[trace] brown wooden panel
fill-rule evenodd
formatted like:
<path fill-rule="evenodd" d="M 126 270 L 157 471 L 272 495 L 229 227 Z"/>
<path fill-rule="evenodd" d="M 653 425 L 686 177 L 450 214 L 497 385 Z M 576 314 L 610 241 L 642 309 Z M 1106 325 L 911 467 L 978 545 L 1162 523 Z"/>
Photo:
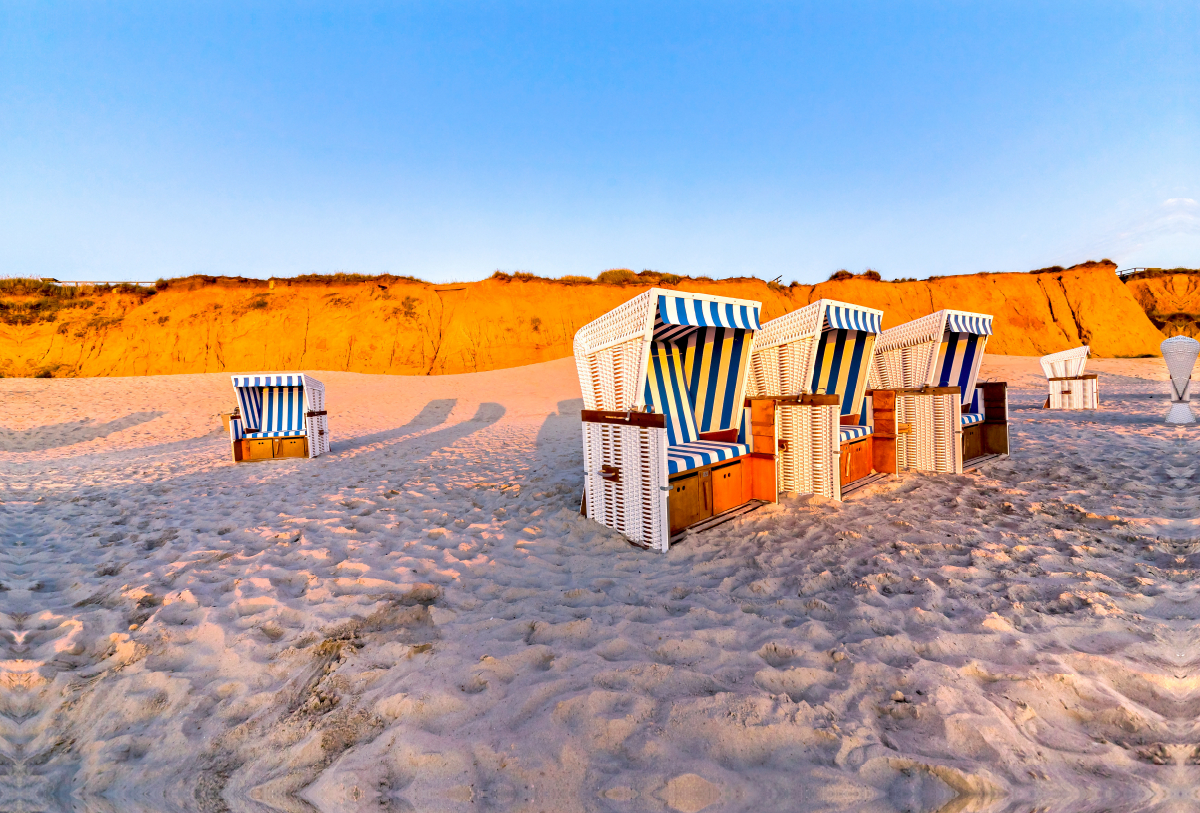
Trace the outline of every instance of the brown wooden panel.
<path fill-rule="evenodd" d="M 742 463 L 740 459 L 711 469 L 712 497 L 712 509 L 714 515 L 735 507 L 745 502 L 742 498 Z"/>
<path fill-rule="evenodd" d="M 964 462 L 984 454 L 983 437 L 983 424 L 974 424 L 963 428 L 962 439 L 962 446 L 963 450 L 962 455 Z"/>
<path fill-rule="evenodd" d="M 988 423 L 1005 422 L 1007 413 L 1007 382 L 985 382 L 977 385 L 982 392 L 984 405 L 985 419 Z"/>
<path fill-rule="evenodd" d="M 671 489 L 668 499 L 668 509 L 670 534 L 673 535 L 706 517 L 702 510 L 699 472 L 670 481 Z"/>
<path fill-rule="evenodd" d="M 873 436 L 868 436 L 850 443 L 841 444 L 841 485 L 846 485 L 869 475 L 873 472 Z"/>
<path fill-rule="evenodd" d="M 699 432 L 699 439 L 703 441 L 708 441 L 730 443 L 737 443 L 738 439 L 739 429 L 730 429 L 716 430 L 705 432 Z"/>
<path fill-rule="evenodd" d="M 665 428 L 665 414 L 655 413 L 583 410 L 580 417 L 583 422 L 608 423 L 633 426 L 657 428 Z"/>
<path fill-rule="evenodd" d="M 232 453 L 234 462 L 239 462 L 243 460 L 245 452 L 245 447 L 246 441 L 242 440 L 232 442 Z"/>
<path fill-rule="evenodd" d="M 778 495 L 776 459 L 774 455 L 756 453 L 749 455 L 750 478 L 743 478 L 748 480 L 750 493 L 747 499 L 759 499 L 774 502 L 778 500 Z"/>
<path fill-rule="evenodd" d="M 773 434 L 775 408 L 775 402 L 771 399 L 764 399 L 756 398 L 750 399 L 751 415 L 751 423 L 752 427 L 771 427 L 769 431 Z M 761 434 L 756 431 L 755 434 Z"/>
<path fill-rule="evenodd" d="M 1009 436 L 1007 423 L 985 423 L 977 425 L 982 429 L 982 453 L 993 454 L 1009 454 Z"/>
<path fill-rule="evenodd" d="M 874 471 L 894 474 L 898 473 L 897 453 L 895 436 L 882 436 L 875 434 L 869 438 L 872 445 L 872 463 Z"/>
<path fill-rule="evenodd" d="M 895 392 L 881 390 L 872 394 L 872 413 L 874 424 L 874 434 L 876 438 L 883 437 L 893 437 L 896 433 L 895 408 Z"/>

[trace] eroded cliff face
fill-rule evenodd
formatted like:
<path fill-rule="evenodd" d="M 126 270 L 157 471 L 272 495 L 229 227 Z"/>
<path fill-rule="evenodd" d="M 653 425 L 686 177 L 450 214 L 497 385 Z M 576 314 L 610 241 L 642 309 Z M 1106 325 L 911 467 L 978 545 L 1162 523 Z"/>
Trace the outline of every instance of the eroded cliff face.
<path fill-rule="evenodd" d="M 511 279 L 442 286 L 395 278 L 330 284 L 308 281 L 205 281 L 197 278 L 173 282 L 159 292 L 83 292 L 75 299 L 47 305 L 33 295 L 0 298 L 0 370 L 4 375 L 103 376 L 298 369 L 400 374 L 448 374 L 512 367 L 569 356 L 574 333 L 585 324 L 652 285 L 618 285 Z M 945 307 L 994 314 L 990 354 L 1039 355 L 1089 343 L 1098 356 L 1134 356 L 1156 353 L 1163 337 L 1109 263 L 1092 263 L 1052 273 L 970 275 L 909 282 L 881 282 L 861 278 L 783 287 L 752 279 L 715 281 L 689 280 L 661 286 L 761 301 L 764 322 L 822 297 L 884 309 L 884 327 L 894 326 Z"/>
<path fill-rule="evenodd" d="M 1133 277 L 1127 283 L 1127 287 L 1151 320 L 1166 336 L 1182 335 L 1200 338 L 1200 271 L 1180 271 L 1146 274 Z"/>

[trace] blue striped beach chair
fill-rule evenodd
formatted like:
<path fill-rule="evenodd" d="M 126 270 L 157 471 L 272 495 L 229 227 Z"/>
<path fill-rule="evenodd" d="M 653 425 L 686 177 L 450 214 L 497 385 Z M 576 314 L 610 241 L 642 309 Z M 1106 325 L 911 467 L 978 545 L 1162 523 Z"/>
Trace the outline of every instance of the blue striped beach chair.
<path fill-rule="evenodd" d="M 883 311 L 824 299 L 765 323 L 756 338 L 750 388 L 751 396 L 773 400 L 773 405 L 751 410 L 755 450 L 772 445 L 777 447 L 778 484 L 781 491 L 816 494 L 840 501 L 843 489 L 877 472 L 892 473 L 896 471 L 890 424 L 881 443 L 866 387 L 876 338 L 881 328 Z"/>
<path fill-rule="evenodd" d="M 882 332 L 876 344 L 871 371 L 871 386 L 896 391 L 897 452 L 899 468 L 961 473 L 965 464 L 983 456 L 1009 453 L 1007 387 L 1005 382 L 978 382 L 978 376 L 988 337 L 992 334 L 992 315 L 952 310 L 943 310 Z"/>
<path fill-rule="evenodd" d="M 228 422 L 234 462 L 285 457 L 302 457 L 313 458 L 329 451 L 329 435 L 323 383 L 308 375 L 292 373 L 254 373 L 231 376 L 238 409 Z"/>
<path fill-rule="evenodd" d="M 756 492 L 744 400 L 754 336 L 760 327 L 758 302 L 652 288 L 580 329 L 574 339 L 574 351 L 585 408 L 582 417 L 586 478 L 584 499 L 587 517 L 617 530 L 637 545 L 665 552 L 673 536 L 696 524 L 724 516 L 756 501 L 759 492 L 775 499 L 774 482 Z"/>

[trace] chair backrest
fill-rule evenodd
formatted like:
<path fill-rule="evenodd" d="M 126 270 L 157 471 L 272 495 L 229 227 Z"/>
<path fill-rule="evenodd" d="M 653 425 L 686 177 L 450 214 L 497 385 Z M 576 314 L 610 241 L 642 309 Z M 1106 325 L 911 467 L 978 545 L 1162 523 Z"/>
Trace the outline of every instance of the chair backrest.
<path fill-rule="evenodd" d="M 916 388 L 928 386 L 956 386 L 960 388 L 962 405 L 973 403 L 975 387 L 987 340 L 992 332 L 992 319 L 990 315 L 951 310 L 942 310 L 884 331 L 879 334 L 874 353 L 871 377 L 872 386 L 879 388 Z"/>
<path fill-rule="evenodd" d="M 262 390 L 263 396 L 262 432 L 302 431 L 305 427 L 305 407 L 303 387 L 263 387 Z"/>
<path fill-rule="evenodd" d="M 958 386 L 962 394 L 962 404 L 972 403 L 977 376 L 986 342 L 986 336 L 964 333 L 951 332 L 946 334 L 939 349 L 937 365 L 935 369 L 933 385 L 941 387 Z"/>
<path fill-rule="evenodd" d="M 738 428 L 743 410 L 744 396 L 753 333 L 745 329 L 709 327 L 695 330 L 680 343 L 684 362 L 684 372 L 693 404 L 697 428 L 701 432 Z"/>
<path fill-rule="evenodd" d="M 811 393 L 824 394 L 837 394 L 842 398 L 841 415 L 860 415 L 867 377 L 875 341 L 875 334 L 867 331 L 847 329 L 831 329 L 823 332 L 817 345 L 810 388 Z"/>
<path fill-rule="evenodd" d="M 1064 378 L 1081 376 L 1085 373 L 1086 363 L 1091 350 L 1087 345 L 1077 348 L 1058 352 L 1041 357 L 1040 363 L 1047 378 Z"/>
<path fill-rule="evenodd" d="M 688 389 L 680 345 L 667 341 L 652 342 L 645 386 L 645 404 L 655 412 L 665 415 L 669 447 L 698 441 L 694 404 Z"/>

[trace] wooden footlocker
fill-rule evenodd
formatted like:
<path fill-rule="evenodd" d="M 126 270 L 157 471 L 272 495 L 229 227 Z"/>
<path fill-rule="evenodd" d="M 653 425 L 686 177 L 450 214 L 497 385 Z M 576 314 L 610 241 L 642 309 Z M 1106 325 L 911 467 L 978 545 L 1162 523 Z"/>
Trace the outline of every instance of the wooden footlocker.
<path fill-rule="evenodd" d="M 301 437 L 294 438 L 272 438 L 244 439 L 237 441 L 234 445 L 234 461 L 243 461 L 288 458 L 308 458 L 308 443 L 307 438 Z"/>

